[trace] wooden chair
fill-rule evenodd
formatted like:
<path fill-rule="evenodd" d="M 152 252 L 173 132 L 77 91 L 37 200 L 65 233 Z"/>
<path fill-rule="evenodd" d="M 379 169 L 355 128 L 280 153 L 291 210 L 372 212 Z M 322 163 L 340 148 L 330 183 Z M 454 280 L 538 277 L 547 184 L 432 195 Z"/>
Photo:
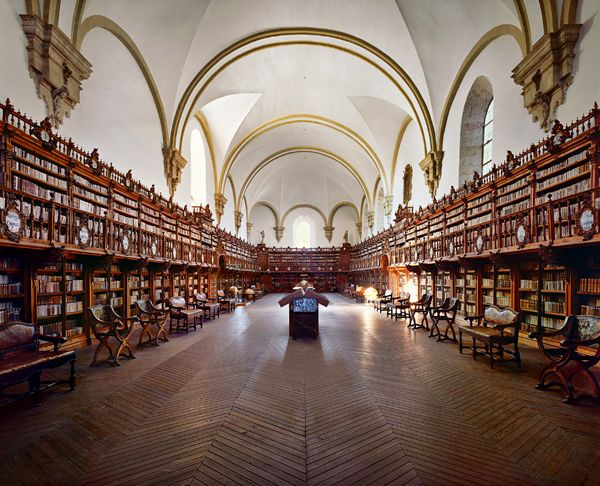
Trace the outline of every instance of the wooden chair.
<path fill-rule="evenodd" d="M 433 298 L 433 294 L 427 293 L 422 295 L 419 301 L 410 303 L 410 315 L 408 327 L 414 329 L 424 329 L 429 330 L 429 322 L 427 317 L 431 310 L 431 305 Z M 422 314 L 423 316 L 421 323 L 417 323 L 416 318 L 416 314 Z"/>
<path fill-rule="evenodd" d="M 165 342 L 169 341 L 165 327 L 166 321 L 168 316 L 168 312 L 155 307 L 150 300 L 137 300 L 135 303 L 135 307 L 138 313 L 142 330 L 139 337 L 138 346 L 150 343 L 157 346 L 159 345 L 158 341 L 159 339 Z M 147 341 L 143 341 L 144 336 L 148 337 Z M 153 328 L 156 328 L 156 334 L 152 332 Z"/>
<path fill-rule="evenodd" d="M 478 354 L 488 356 L 490 368 L 493 368 L 494 361 L 502 362 L 515 360 L 519 368 L 521 363 L 518 345 L 520 322 L 519 313 L 510 308 L 501 309 L 492 305 L 485 310 L 484 315 L 472 316 L 464 316 L 469 325 L 459 325 L 459 350 L 461 354 L 463 349 L 463 333 L 472 337 L 472 346 L 468 346 L 472 351 L 474 361 Z M 514 351 L 504 349 L 508 345 L 514 346 Z M 506 353 L 514 357 L 505 360 Z M 478 346 L 478 340 L 482 345 Z M 472 324 L 477 321 L 477 325 Z"/>
<path fill-rule="evenodd" d="M 437 336 L 437 342 L 442 341 L 449 340 L 453 342 L 457 342 L 454 326 L 457 312 L 460 308 L 461 302 L 458 298 L 453 297 L 451 298 L 446 298 L 440 306 L 434 307 L 431 309 L 432 325 L 429 337 Z M 440 322 L 446 322 L 446 330 L 442 336 L 439 326 Z M 448 334 L 450 330 L 452 334 L 452 338 Z"/>
<path fill-rule="evenodd" d="M 391 302 L 392 300 L 392 291 L 391 289 L 387 289 L 381 297 L 378 297 L 374 299 L 374 309 L 380 312 L 381 312 L 385 309 L 386 309 L 387 304 Z"/>
<path fill-rule="evenodd" d="M 571 315 L 567 317 L 562 328 L 558 330 L 533 332 L 529 334 L 529 338 L 536 339 L 540 350 L 543 354 L 547 363 L 541 372 L 536 389 L 546 389 L 552 386 L 562 386 L 567 394 L 564 400 L 565 403 L 572 403 L 582 398 L 589 398 L 595 401 L 600 401 L 600 387 L 596 378 L 590 369 L 600 361 L 600 316 Z M 576 376 L 580 376 L 587 382 L 591 389 L 591 393 L 579 391 L 576 398 L 575 393 L 575 386 L 573 381 Z M 563 338 L 560 342 L 560 347 L 550 347 L 547 338 Z M 583 353 L 580 347 L 596 347 L 595 353 Z M 548 381 L 553 375 L 559 381 Z"/>
<path fill-rule="evenodd" d="M 224 290 L 217 290 L 217 301 L 220 305 L 220 309 L 227 313 L 234 311 L 236 307 L 236 299 L 227 297 Z"/>
<path fill-rule="evenodd" d="M 203 327 L 202 321 L 203 319 L 203 310 L 194 308 L 189 309 L 183 296 L 168 298 L 168 306 L 170 310 L 170 318 L 169 333 L 173 332 L 173 323 L 175 320 L 175 328 L 176 332 L 183 330 L 187 334 L 191 325 L 196 332 L 197 328 L 196 320 L 200 318 L 200 326 Z"/>
<path fill-rule="evenodd" d="M 389 317 L 394 317 L 396 321 L 400 318 L 409 318 L 410 304 L 410 294 L 407 292 L 400 292 L 397 297 L 391 299 L 391 301 L 386 307 L 386 315 Z"/>
<path fill-rule="evenodd" d="M 113 366 L 120 366 L 119 359 L 122 353 L 127 352 L 126 357 L 130 359 L 134 359 L 132 348 L 128 341 L 130 335 L 133 329 L 135 322 L 139 322 L 139 318 L 136 316 L 128 318 L 119 316 L 112 306 L 99 304 L 89 308 L 89 313 L 91 317 L 91 328 L 92 332 L 99 343 L 94 354 L 93 360 L 90 366 L 98 365 L 100 363 L 98 358 L 103 348 L 107 348 L 109 355 L 108 359 Z M 116 349 L 108 342 L 112 339 L 116 342 Z"/>
<path fill-rule="evenodd" d="M 201 309 L 207 319 L 210 320 L 211 318 L 216 319 L 216 317 L 220 317 L 220 304 L 213 299 L 208 298 L 205 293 L 199 293 L 195 295 L 195 306 L 199 309 Z"/>

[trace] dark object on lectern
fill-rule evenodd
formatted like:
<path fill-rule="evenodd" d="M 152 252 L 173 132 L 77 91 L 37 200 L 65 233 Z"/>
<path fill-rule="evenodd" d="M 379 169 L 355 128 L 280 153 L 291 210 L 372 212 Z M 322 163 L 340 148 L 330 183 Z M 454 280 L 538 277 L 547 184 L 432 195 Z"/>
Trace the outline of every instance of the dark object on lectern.
<path fill-rule="evenodd" d="M 308 335 L 316 339 L 319 334 L 319 317 L 318 306 L 319 304 L 327 306 L 330 301 L 310 288 L 303 292 L 301 288 L 300 289 L 280 299 L 279 304 L 282 307 L 289 304 L 289 335 L 294 339 L 301 335 Z"/>

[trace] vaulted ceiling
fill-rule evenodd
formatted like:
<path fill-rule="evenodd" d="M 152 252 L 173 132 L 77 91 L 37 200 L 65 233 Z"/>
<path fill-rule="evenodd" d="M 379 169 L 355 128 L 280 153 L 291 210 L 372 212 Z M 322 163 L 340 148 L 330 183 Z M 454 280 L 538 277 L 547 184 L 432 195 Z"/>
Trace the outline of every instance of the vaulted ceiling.
<path fill-rule="evenodd" d="M 268 202 L 282 214 L 293 205 L 313 205 L 327 215 L 336 204 L 346 201 L 362 212 L 373 210 L 376 188 L 391 198 L 394 194 L 397 158 L 401 143 L 410 144 L 412 152 L 423 158 L 429 152 L 443 149 L 445 124 L 462 75 L 481 50 L 495 39 L 507 35 L 525 55 L 533 37 L 543 33 L 540 4 L 526 0 L 217 0 L 61 0 L 58 23 L 93 64 L 95 72 L 84 84 L 81 104 L 64 127 L 68 133 L 85 124 L 78 112 L 95 113 L 97 117 L 115 118 L 106 99 L 86 99 L 86 88 L 95 93 L 94 76 L 108 84 L 110 76 L 119 79 L 120 73 L 97 72 L 121 67 L 119 49 L 125 49 L 140 69 L 138 79 L 121 79 L 122 84 L 143 82 L 151 95 L 153 118 L 132 108 L 131 116 L 148 129 L 142 135 L 129 137 L 130 146 L 152 145 L 154 153 L 165 147 L 177 148 L 188 160 L 190 131 L 201 126 L 211 173 L 209 201 L 213 205 L 215 196 L 236 190 L 228 199 L 224 210 L 247 213 L 258 201 Z M 125 107 L 137 94 L 114 86 L 109 96 L 116 106 Z M 98 127 L 96 135 L 115 142 L 123 138 L 123 126 Z M 189 189 L 180 186 L 174 198 L 189 203 Z M 401 140 L 408 124 L 414 126 L 409 140 Z"/>

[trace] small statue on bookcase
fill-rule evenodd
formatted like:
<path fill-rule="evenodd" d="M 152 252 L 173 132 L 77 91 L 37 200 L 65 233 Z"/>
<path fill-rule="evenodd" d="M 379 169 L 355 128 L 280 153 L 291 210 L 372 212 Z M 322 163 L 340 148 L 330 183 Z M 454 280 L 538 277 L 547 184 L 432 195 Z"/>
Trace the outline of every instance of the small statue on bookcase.
<path fill-rule="evenodd" d="M 101 173 L 102 169 L 99 158 L 99 153 L 97 148 L 94 148 L 90 154 L 90 156 L 86 159 L 86 163 L 92 168 L 93 172 L 97 175 Z"/>
<path fill-rule="evenodd" d="M 565 141 L 571 137 L 570 130 L 564 128 L 564 126 L 557 120 L 555 120 L 551 130 L 551 135 L 545 143 L 547 151 L 551 153 L 555 153 L 559 151 L 561 146 Z"/>
<path fill-rule="evenodd" d="M 261 239 L 260 244 L 264 244 L 265 233 L 264 230 L 261 230 L 260 233 Z"/>
<path fill-rule="evenodd" d="M 349 244 L 349 238 L 348 231 L 346 230 L 343 236 L 344 245 L 345 244 Z"/>
<path fill-rule="evenodd" d="M 38 138 L 42 142 L 42 146 L 47 150 L 50 151 L 56 148 L 56 142 L 54 139 L 52 131 L 52 125 L 48 116 L 41 121 L 39 125 L 35 125 L 31 130 L 31 134 Z"/>

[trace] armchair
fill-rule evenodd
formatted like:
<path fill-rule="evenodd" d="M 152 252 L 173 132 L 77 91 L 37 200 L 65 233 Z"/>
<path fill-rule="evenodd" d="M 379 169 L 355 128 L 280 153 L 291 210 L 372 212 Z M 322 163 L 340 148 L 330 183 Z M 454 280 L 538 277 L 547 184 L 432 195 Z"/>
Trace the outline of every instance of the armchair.
<path fill-rule="evenodd" d="M 165 327 L 168 312 L 158 308 L 149 300 L 135 300 L 135 305 L 142 328 L 139 338 L 138 346 L 149 343 L 159 346 L 158 341 L 159 339 L 165 342 L 169 341 Z M 154 336 L 151 328 L 156 327 L 156 333 Z M 144 336 L 148 337 L 147 341 L 143 341 Z"/>
<path fill-rule="evenodd" d="M 492 305 L 486 309 L 484 315 L 470 316 L 464 316 L 469 325 L 459 325 L 459 350 L 462 354 L 463 346 L 463 334 L 471 336 L 472 340 L 471 350 L 475 361 L 478 354 L 488 356 L 490 368 L 493 368 L 494 361 L 506 361 L 515 360 L 520 369 L 521 362 L 518 347 L 519 330 L 520 326 L 519 313 L 510 308 L 501 309 Z M 504 348 L 508 345 L 514 345 L 513 351 Z M 511 354 L 513 358 L 505 359 L 505 353 Z M 477 340 L 484 345 L 477 346 Z M 478 325 L 473 325 L 476 320 Z"/>
<path fill-rule="evenodd" d="M 451 298 L 446 298 L 440 306 L 434 307 L 431 309 L 432 325 L 429 337 L 437 336 L 437 341 L 442 341 L 449 340 L 453 342 L 457 342 L 454 327 L 457 312 L 460 308 L 461 302 L 458 298 L 453 297 Z M 439 326 L 439 322 L 446 322 L 446 329 L 443 336 L 441 333 Z M 452 333 L 452 337 L 448 336 L 449 331 Z"/>
<path fill-rule="evenodd" d="M 89 312 L 91 317 L 91 330 L 99 343 L 94 354 L 93 360 L 90 366 L 99 365 L 98 357 L 103 348 L 107 348 L 109 355 L 108 360 L 112 360 L 112 366 L 120 366 L 119 359 L 122 354 L 126 349 L 127 353 L 126 357 L 133 360 L 135 357 L 128 339 L 133 329 L 135 322 L 139 322 L 139 318 L 136 316 L 129 318 L 119 316 L 112 306 L 99 304 L 89 308 Z M 111 338 L 115 340 L 116 348 L 113 348 L 109 342 Z"/>
<path fill-rule="evenodd" d="M 421 328 L 429 330 L 429 322 L 427 316 L 431 311 L 432 306 L 431 305 L 433 298 L 433 294 L 427 293 L 424 293 L 418 302 L 410 303 L 410 318 L 408 327 L 416 330 L 417 329 Z M 422 314 L 423 316 L 422 320 L 420 324 L 417 323 L 416 318 L 416 314 Z"/>
<path fill-rule="evenodd" d="M 200 321 L 200 325 L 202 329 L 203 310 L 194 308 L 188 308 L 184 297 L 173 297 L 168 300 L 168 306 L 170 310 L 170 319 L 169 332 L 173 332 L 173 321 L 175 321 L 175 331 L 183 330 L 187 334 L 191 325 L 196 332 L 197 328 L 196 322 L 199 317 Z"/>
<path fill-rule="evenodd" d="M 216 317 L 220 317 L 220 309 L 221 305 L 213 299 L 207 297 L 206 293 L 199 293 L 195 295 L 195 304 L 198 309 L 201 309 L 205 317 L 210 321 L 211 318 L 216 319 Z"/>
<path fill-rule="evenodd" d="M 374 309 L 380 312 L 381 312 L 385 309 L 386 309 L 387 304 L 391 302 L 392 300 L 392 291 L 391 289 L 387 289 L 384 294 L 380 297 L 376 297 L 373 302 L 374 304 Z"/>
<path fill-rule="evenodd" d="M 539 331 L 530 333 L 529 337 L 537 340 L 538 346 L 547 363 L 541 372 L 536 389 L 544 389 L 554 386 L 562 386 L 567 394 L 564 400 L 565 403 L 572 403 L 581 398 L 589 398 L 595 401 L 600 400 L 600 387 L 596 378 L 590 369 L 600 361 L 600 317 L 580 315 L 567 316 L 563 328 L 552 331 Z M 587 382 L 591 389 L 591 393 L 581 392 L 575 398 L 575 388 L 573 380 L 576 376 L 580 376 Z M 545 338 L 563 338 L 560 342 L 560 347 L 548 347 Z M 583 353 L 580 347 L 595 347 L 595 353 Z M 546 381 L 553 375 L 559 381 Z"/>

